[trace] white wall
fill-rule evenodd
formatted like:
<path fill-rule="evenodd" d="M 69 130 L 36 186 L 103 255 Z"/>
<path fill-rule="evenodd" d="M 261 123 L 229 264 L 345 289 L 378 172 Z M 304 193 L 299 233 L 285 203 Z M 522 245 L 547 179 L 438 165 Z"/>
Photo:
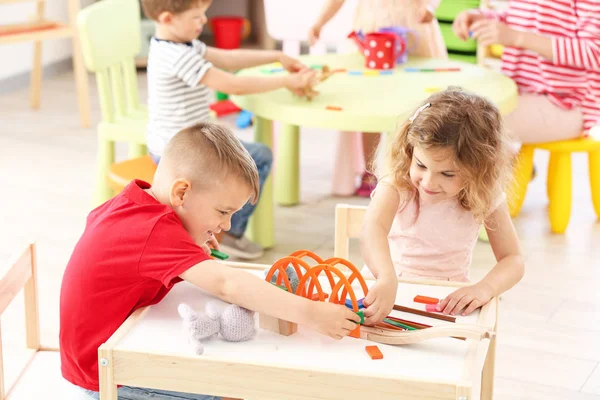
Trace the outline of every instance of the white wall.
<path fill-rule="evenodd" d="M 0 81 L 4 79 L 27 72 L 31 69 L 33 46 L 33 42 L 23 42 L 21 43 L 0 45 Z M 21 3 L 16 3 L 0 4 L 0 25 L 5 24 L 24 22 L 35 15 L 35 2 L 25 2 Z M 46 65 L 70 58 L 71 54 L 71 43 L 70 39 L 46 40 L 43 45 L 43 64 Z M 68 21 L 67 0 L 47 0 L 46 5 L 46 15 L 48 19 L 62 21 Z M 94 0 L 81 0 L 82 8 L 86 5 L 91 4 Z"/>

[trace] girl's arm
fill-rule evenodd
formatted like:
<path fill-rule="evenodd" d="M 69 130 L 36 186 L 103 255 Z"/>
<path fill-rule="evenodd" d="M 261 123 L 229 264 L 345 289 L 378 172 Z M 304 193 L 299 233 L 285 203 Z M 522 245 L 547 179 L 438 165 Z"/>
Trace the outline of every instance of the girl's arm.
<path fill-rule="evenodd" d="M 308 35 L 308 40 L 310 45 L 314 45 L 319 38 L 320 32 L 324 25 L 330 21 L 337 13 L 342 6 L 345 0 L 327 0 L 318 17 L 314 24 L 311 28 Z"/>
<path fill-rule="evenodd" d="M 521 280 L 524 274 L 524 262 L 519 242 L 514 226 L 510 217 L 506 200 L 494 212 L 489 215 L 485 222 L 490 243 L 498 264 L 478 283 L 483 286 L 489 288 L 492 297 L 498 296 L 512 287 Z"/>
<path fill-rule="evenodd" d="M 501 44 L 533 51 L 552 61 L 555 65 L 582 68 L 589 70 L 600 71 L 600 18 L 597 11 L 592 11 L 593 5 L 590 0 L 577 0 L 574 7 L 577 11 L 577 24 L 578 28 L 575 37 L 548 36 L 535 33 L 515 30 L 504 24 L 502 20 L 494 21 L 481 20 L 474 23 L 471 28 L 474 33 L 474 37 L 478 39 L 481 45 Z"/>
<path fill-rule="evenodd" d="M 361 251 L 367 265 L 377 280 L 375 284 L 371 287 L 364 301 L 366 307 L 365 314 L 365 324 L 372 325 L 381 321 L 391 312 L 396 299 L 398 284 L 397 276 L 392 261 L 387 237 L 390 230 L 401 199 L 397 190 L 388 184 L 380 183 L 368 208 L 361 237 Z"/>
<path fill-rule="evenodd" d="M 494 297 L 499 295 L 514 286 L 524 276 L 524 264 L 516 232 L 510 217 L 506 200 L 485 220 L 488 235 L 497 263 L 483 279 L 473 285 L 461 288 L 450 294 L 439 303 L 437 310 L 442 311 L 446 314 L 458 314 L 467 315 L 487 303 Z"/>
<path fill-rule="evenodd" d="M 400 201 L 400 196 L 398 190 L 388 184 L 379 184 L 371 201 L 367 210 L 361 236 L 361 252 L 364 258 L 366 264 L 377 279 L 384 276 L 396 275 L 392 261 L 387 237 L 391 228 L 396 213 L 397 213 Z"/>

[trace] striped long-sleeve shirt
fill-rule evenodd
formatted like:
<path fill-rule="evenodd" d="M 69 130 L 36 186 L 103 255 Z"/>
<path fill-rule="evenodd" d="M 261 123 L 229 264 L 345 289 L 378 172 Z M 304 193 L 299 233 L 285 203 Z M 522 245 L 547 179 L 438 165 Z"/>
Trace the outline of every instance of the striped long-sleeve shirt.
<path fill-rule="evenodd" d="M 187 43 L 178 43 L 152 38 L 149 49 L 147 75 L 148 89 L 148 102 L 149 120 L 147 128 L 147 145 L 150 152 L 155 155 L 162 156 L 165 145 L 180 130 L 209 118 L 210 112 L 211 93 L 207 86 L 200 82 L 212 64 L 204 58 L 206 51 L 206 45 L 198 40 Z"/>
<path fill-rule="evenodd" d="M 549 60 L 533 51 L 512 47 L 505 47 L 502 59 L 502 71 L 515 81 L 521 91 L 544 94 L 555 104 L 564 109 L 580 107 L 584 117 L 584 126 L 586 130 L 600 122 L 600 0 L 510 0 L 508 10 L 494 15 L 515 30 L 534 32 L 552 38 L 553 59 Z"/>

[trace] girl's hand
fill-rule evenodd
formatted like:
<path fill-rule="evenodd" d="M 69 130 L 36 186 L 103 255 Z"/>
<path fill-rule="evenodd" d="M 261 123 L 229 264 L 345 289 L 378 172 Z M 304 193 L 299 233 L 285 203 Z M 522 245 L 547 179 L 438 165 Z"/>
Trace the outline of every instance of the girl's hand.
<path fill-rule="evenodd" d="M 472 9 L 470 10 L 466 10 L 459 13 L 454 20 L 452 27 L 454 34 L 459 38 L 465 42 L 469 37 L 469 33 L 471 29 L 471 25 L 479 21 L 486 19 L 479 9 Z"/>
<path fill-rule="evenodd" d="M 394 273 L 388 276 L 380 277 L 370 289 L 363 302 L 366 308 L 365 311 L 365 325 L 374 325 L 388 316 L 392 310 L 396 299 L 398 284 L 397 278 Z"/>
<path fill-rule="evenodd" d="M 319 39 L 320 37 L 321 26 L 316 25 L 311 27 L 308 33 L 308 41 L 309 45 L 313 46 Z"/>
<path fill-rule="evenodd" d="M 519 32 L 509 27 L 505 24 L 496 20 L 491 19 L 489 20 L 485 19 L 476 22 L 471 26 L 472 38 L 477 40 L 480 45 L 484 46 L 488 46 L 496 44 L 515 47 L 518 42 Z"/>
<path fill-rule="evenodd" d="M 435 13 L 431 6 L 427 5 L 426 6 L 422 6 L 418 11 L 418 16 L 417 20 L 421 23 L 430 23 L 434 18 L 434 13 Z"/>
<path fill-rule="evenodd" d="M 493 296 L 492 289 L 486 285 L 480 283 L 470 286 L 461 288 L 452 293 L 441 301 L 438 305 L 437 310 L 447 314 L 455 315 L 461 313 L 462 317 L 468 315 L 478 308 L 483 306 L 489 302 Z"/>
<path fill-rule="evenodd" d="M 283 53 L 280 54 L 279 60 L 283 67 L 288 71 L 292 73 L 302 71 L 300 70 L 308 69 L 308 67 L 304 64 L 298 60 Z"/>

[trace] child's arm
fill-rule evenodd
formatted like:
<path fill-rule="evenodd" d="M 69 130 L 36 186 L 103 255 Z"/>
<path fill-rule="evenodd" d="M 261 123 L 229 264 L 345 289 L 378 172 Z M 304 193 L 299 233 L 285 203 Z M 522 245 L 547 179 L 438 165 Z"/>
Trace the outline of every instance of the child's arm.
<path fill-rule="evenodd" d="M 533 32 L 519 31 L 510 27 L 503 22 L 495 19 L 483 19 L 475 22 L 471 25 L 470 29 L 472 33 L 471 37 L 477 40 L 479 45 L 484 46 L 488 46 L 498 44 L 506 46 L 515 47 L 531 50 L 550 60 L 554 59 L 553 44 L 556 40 L 549 36 L 541 35 Z"/>
<path fill-rule="evenodd" d="M 205 58 L 219 68 L 231 71 L 242 69 L 275 62 L 280 62 L 284 68 L 291 72 L 297 72 L 306 67 L 302 62 L 286 55 L 280 51 L 256 50 L 243 49 L 225 50 L 209 47 L 207 47 Z"/>
<path fill-rule="evenodd" d="M 552 61 L 555 65 L 582 68 L 592 71 L 600 71 L 600 22 L 600 18 L 592 11 L 585 11 L 583 7 L 578 10 L 577 17 L 577 31 L 574 37 L 554 36 L 541 35 L 533 32 L 515 30 L 498 21 L 493 21 L 489 24 L 483 24 L 484 21 L 473 25 L 473 37 L 479 37 L 481 45 L 499 44 L 531 50 Z M 575 6 L 577 10 L 577 0 Z"/>
<path fill-rule="evenodd" d="M 480 9 L 468 9 L 460 12 L 455 18 L 452 27 L 454 34 L 459 38 L 464 41 L 470 38 L 473 26 L 476 22 L 488 20 L 496 20 L 502 22 L 505 20 L 505 12 L 499 12 L 487 9 L 486 10 Z"/>
<path fill-rule="evenodd" d="M 396 298 L 397 288 L 397 276 L 392 261 L 387 237 L 391 228 L 400 200 L 399 192 L 388 184 L 379 184 L 370 203 L 366 214 L 361 237 L 361 252 L 367 265 L 377 280 L 376 284 L 370 289 L 365 301 L 367 308 L 365 312 L 366 319 L 365 323 L 374 324 L 381 321 L 391 312 Z"/>
<path fill-rule="evenodd" d="M 311 28 L 308 35 L 308 41 L 310 45 L 314 45 L 318 41 L 322 27 L 334 17 L 342 6 L 345 0 L 326 0 L 325 4 L 320 13 L 315 23 Z"/>
<path fill-rule="evenodd" d="M 479 282 L 471 286 L 462 288 L 456 291 L 442 301 L 437 309 L 449 314 L 457 314 L 463 311 L 462 315 L 468 315 L 476 309 L 486 304 L 493 297 L 500 295 L 520 281 L 524 274 L 524 263 L 517 235 L 509 213 L 506 201 L 504 201 L 485 221 L 487 231 L 490 243 L 497 261 L 497 263 L 487 275 Z"/>
<path fill-rule="evenodd" d="M 216 67 L 211 67 L 204 75 L 200 82 L 213 89 L 225 93 L 235 95 L 241 95 L 265 92 L 285 87 L 296 93 L 301 90 L 311 86 L 316 75 L 316 71 L 308 69 L 287 75 L 275 76 L 238 76 L 219 69 Z"/>
<path fill-rule="evenodd" d="M 181 274 L 181 278 L 227 302 L 261 313 L 292 322 L 306 325 L 321 333 L 337 339 L 347 335 L 360 321 L 360 317 L 347 307 L 327 302 L 316 302 L 287 292 L 245 271 L 227 266 L 215 261 L 207 260 L 192 267 Z"/>

